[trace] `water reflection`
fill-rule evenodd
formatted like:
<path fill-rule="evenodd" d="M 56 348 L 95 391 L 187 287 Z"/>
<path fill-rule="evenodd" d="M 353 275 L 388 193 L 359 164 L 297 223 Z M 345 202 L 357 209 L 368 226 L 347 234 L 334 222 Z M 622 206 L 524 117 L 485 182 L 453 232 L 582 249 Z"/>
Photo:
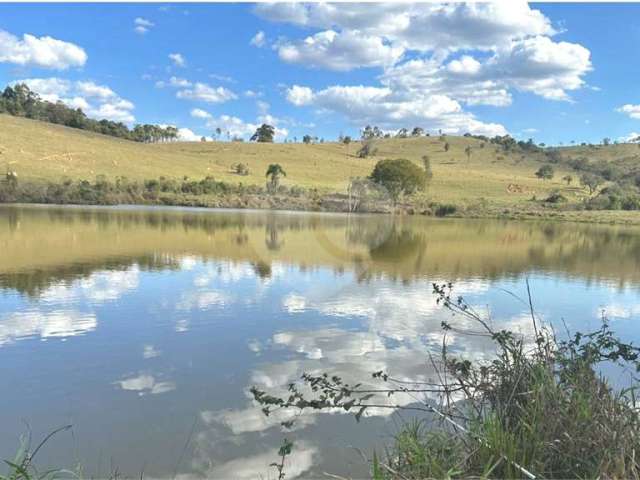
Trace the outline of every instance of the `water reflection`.
<path fill-rule="evenodd" d="M 505 291 L 524 297 L 523 275 L 530 276 L 540 318 L 553 323 L 565 319 L 571 329 L 596 326 L 604 309 L 624 338 L 638 338 L 634 325 L 640 314 L 640 232 L 633 228 L 487 221 L 434 221 L 430 219 L 244 212 L 210 213 L 189 210 L 44 208 L 0 207 L 0 364 L 5 365 L 3 381 L 13 386 L 5 395 L 7 407 L 0 411 L 0 422 L 17 436 L 22 430 L 21 417 L 43 429 L 73 420 L 77 442 L 53 447 L 48 463 L 60 464 L 69 454 L 69 465 L 79 457 L 93 476 L 105 475 L 97 458 L 109 456 L 121 471 L 134 475 L 143 467 L 149 476 L 193 478 L 274 478 L 270 465 L 285 434 L 296 446 L 287 467 L 287 478 L 316 477 L 326 472 L 347 477 L 366 476 L 368 469 L 348 447 L 378 447 L 394 429 L 394 410 L 384 406 L 407 405 L 425 400 L 409 394 L 377 399 L 379 406 L 366 411 L 366 421 L 357 425 L 341 411 L 327 413 L 278 411 L 265 418 L 247 390 L 252 384 L 280 395 L 303 373 L 333 372 L 345 379 L 372 382 L 372 371 L 383 370 L 404 381 L 432 381 L 435 374 L 428 355 L 439 350 L 444 339 L 440 324 L 450 317 L 437 306 L 430 283 L 455 280 L 456 290 L 477 309 L 491 315 L 494 323 L 531 335 L 528 307 Z M 483 339 L 457 333 L 474 327 L 456 318 L 456 330 L 447 334 L 449 348 L 468 358 L 486 359 L 492 350 Z M 0 458 L 12 456 L 16 442 L 0 437 Z M 285 432 L 282 422 L 296 422 Z"/>

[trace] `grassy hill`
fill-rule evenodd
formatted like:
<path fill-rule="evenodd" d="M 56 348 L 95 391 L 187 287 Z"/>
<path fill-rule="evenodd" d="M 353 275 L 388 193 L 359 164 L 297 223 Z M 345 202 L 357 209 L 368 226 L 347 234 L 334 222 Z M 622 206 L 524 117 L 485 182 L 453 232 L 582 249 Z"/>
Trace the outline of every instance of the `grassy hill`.
<path fill-rule="evenodd" d="M 138 180 L 164 177 L 198 179 L 209 175 L 226 182 L 263 185 L 266 168 L 271 163 L 280 163 L 288 173 L 284 184 L 318 188 L 324 191 L 344 191 L 350 177 L 368 175 L 377 161 L 384 158 L 408 158 L 422 166 L 422 155 L 430 156 L 434 176 L 427 195 L 440 201 L 466 204 L 483 198 L 501 205 L 511 205 L 526 201 L 534 195 L 539 197 L 556 188 L 562 188 L 561 175 L 557 175 L 555 180 L 544 182 L 534 176 L 542 156 L 536 154 L 523 157 L 520 153 L 506 154 L 497 146 L 488 144 L 481 149 L 481 141 L 472 138 L 447 136 L 446 140 L 450 145 L 449 152 L 444 152 L 444 142 L 436 137 L 379 140 L 377 154 L 367 160 L 355 156 L 360 144 L 354 143 L 348 147 L 335 143 L 309 145 L 299 144 L 268 144 L 213 142 L 180 142 L 161 144 L 142 144 L 51 124 L 0 114 L 0 169 L 6 165 L 17 172 L 21 179 L 59 182 L 64 178 L 92 180 L 101 174 L 111 178 L 121 175 Z M 249 176 L 240 176 L 231 172 L 231 166 L 240 162 L 248 164 L 250 172 Z M 463 151 L 470 145 L 473 150 L 470 161 Z"/>
<path fill-rule="evenodd" d="M 358 142 L 348 146 L 331 142 L 313 145 L 295 144 L 270 144 L 215 142 L 178 142 L 159 144 L 143 144 L 52 124 L 0 114 L 0 167 L 16 171 L 21 181 L 61 183 L 64 179 L 93 181 L 100 174 L 112 180 L 121 175 L 133 180 L 165 178 L 198 180 L 208 176 L 231 184 L 264 185 L 267 165 L 278 162 L 287 171 L 284 185 L 316 188 L 322 193 L 344 192 L 351 177 L 369 175 L 376 161 L 386 158 L 406 158 L 421 165 L 424 154 L 430 158 L 434 176 L 426 192 L 418 197 L 423 202 L 453 203 L 460 207 L 493 215 L 540 211 L 541 205 L 531 199 L 544 200 L 552 191 L 560 191 L 570 204 L 578 204 L 589 195 L 577 180 L 580 176 L 569 164 L 570 159 L 584 158 L 631 172 L 640 166 L 640 148 L 635 144 L 566 147 L 557 149 L 560 160 L 554 164 L 555 175 L 552 180 L 542 181 L 535 176 L 535 171 L 550 159 L 541 151 L 533 152 L 516 149 L 506 152 L 501 146 L 469 137 L 447 136 L 443 139 L 436 136 L 400 139 L 395 138 L 376 141 L 377 153 L 369 159 L 357 158 Z M 238 162 L 247 164 L 250 172 L 247 176 L 236 175 L 231 167 Z M 570 173 L 576 181 L 568 186 L 561 178 Z M 628 218 L 630 214 L 613 211 L 611 216 Z M 469 159 L 464 151 L 468 146 L 473 150 Z M 596 213 L 581 212 L 592 220 Z M 450 147 L 446 152 L 445 143 Z"/>

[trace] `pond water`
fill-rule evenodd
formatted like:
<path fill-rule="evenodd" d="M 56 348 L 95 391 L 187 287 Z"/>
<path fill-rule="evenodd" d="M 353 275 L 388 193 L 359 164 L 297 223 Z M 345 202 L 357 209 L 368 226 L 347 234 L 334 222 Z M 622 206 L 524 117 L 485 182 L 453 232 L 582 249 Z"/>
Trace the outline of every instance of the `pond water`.
<path fill-rule="evenodd" d="M 194 478 L 274 478 L 278 447 L 285 437 L 295 442 L 286 479 L 322 476 L 324 472 L 362 478 L 369 470 L 357 449 L 369 453 L 384 446 L 398 429 L 401 417 L 391 409 L 372 409 L 360 423 L 343 413 L 279 413 L 265 418 L 247 390 L 253 385 L 280 394 L 304 372 L 328 372 L 369 381 L 373 371 L 384 370 L 398 378 L 417 380 L 431 378 L 427 353 L 439 350 L 442 341 L 441 322 L 451 317 L 436 304 L 431 282 L 453 281 L 455 291 L 499 325 L 530 334 L 525 278 L 529 278 L 535 307 L 541 320 L 573 330 L 597 329 L 604 311 L 617 332 L 627 341 L 640 338 L 640 229 L 573 224 L 413 218 L 135 207 L 107 208 L 1 206 L 0 211 L 0 369 L 3 388 L 0 404 L 0 458 L 13 458 L 21 435 L 31 430 L 34 441 L 63 424 L 73 424 L 73 430 L 57 435 L 39 454 L 39 465 L 65 467 L 81 464 L 87 476 L 106 476 L 116 470 L 130 476 Z M 491 348 L 475 338 L 454 334 L 447 340 L 458 354 L 477 359 L 487 355 Z M 285 431 L 280 424 L 295 417 L 294 427 Z M 394 400 L 407 405 L 421 398 Z"/>

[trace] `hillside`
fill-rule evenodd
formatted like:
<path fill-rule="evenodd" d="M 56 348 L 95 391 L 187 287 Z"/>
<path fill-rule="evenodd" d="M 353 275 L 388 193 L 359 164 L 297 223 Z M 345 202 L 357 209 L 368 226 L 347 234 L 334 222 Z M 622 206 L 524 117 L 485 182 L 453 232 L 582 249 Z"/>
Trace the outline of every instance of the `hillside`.
<path fill-rule="evenodd" d="M 266 168 L 271 163 L 280 163 L 288 173 L 284 184 L 318 188 L 323 191 L 343 192 L 350 177 L 368 175 L 376 161 L 383 158 L 407 158 L 422 165 L 422 155 L 430 156 L 434 176 L 426 195 L 438 201 L 469 205 L 482 198 L 494 205 L 516 205 L 527 201 L 533 196 L 541 197 L 558 188 L 565 190 L 568 196 L 579 196 L 583 193 L 581 188 L 566 188 L 561 179 L 563 173 L 560 168 L 552 181 L 540 181 L 534 174 L 543 159 L 541 154 L 504 153 L 500 147 L 487 143 L 483 149 L 481 141 L 473 138 L 446 136 L 450 149 L 445 153 L 444 142 L 437 137 L 380 140 L 377 144 L 378 153 L 370 159 L 361 159 L 355 156 L 360 144 L 354 143 L 347 147 L 339 143 L 309 144 L 268 144 L 213 142 L 142 144 L 51 124 L 0 114 L 0 168 L 6 167 L 16 171 L 22 180 L 61 182 L 64 178 L 94 180 L 98 174 L 113 178 L 122 175 L 134 181 L 161 177 L 199 179 L 209 175 L 225 182 L 263 185 Z M 231 166 L 239 162 L 246 163 L 250 170 L 249 176 L 240 176 L 231 172 Z M 472 146 L 472 157 L 468 160 L 464 151 L 467 146 Z"/>

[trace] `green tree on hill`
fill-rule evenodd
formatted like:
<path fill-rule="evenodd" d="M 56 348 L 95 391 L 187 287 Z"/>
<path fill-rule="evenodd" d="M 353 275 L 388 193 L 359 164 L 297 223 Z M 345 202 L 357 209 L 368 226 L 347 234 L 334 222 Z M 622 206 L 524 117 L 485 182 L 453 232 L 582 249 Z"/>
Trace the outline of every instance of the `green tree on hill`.
<path fill-rule="evenodd" d="M 419 190 L 424 190 L 426 183 L 426 176 L 424 171 L 409 160 L 405 159 L 386 159 L 378 162 L 375 166 L 370 176 L 372 181 L 384 187 L 389 193 L 395 205 L 400 195 L 409 195 Z"/>
<path fill-rule="evenodd" d="M 269 178 L 267 185 L 267 190 L 271 193 L 277 192 L 279 185 L 281 175 L 286 177 L 286 173 L 280 164 L 270 164 L 266 172 L 265 177 Z"/>
<path fill-rule="evenodd" d="M 537 177 L 543 180 L 549 180 L 553 178 L 555 173 L 553 167 L 550 165 L 542 165 L 535 173 L 536 177 Z"/>
<path fill-rule="evenodd" d="M 566 175 L 561 179 L 567 183 L 567 187 L 568 186 L 572 183 L 573 179 L 574 178 L 570 175 Z"/>
<path fill-rule="evenodd" d="M 598 188 L 603 182 L 602 178 L 594 174 L 588 172 L 581 175 L 580 180 L 582 184 L 588 188 L 590 196 L 591 195 L 596 192 Z"/>
<path fill-rule="evenodd" d="M 275 134 L 275 128 L 272 126 L 267 124 L 263 124 L 255 130 L 256 131 L 250 139 L 252 141 L 256 141 L 259 143 L 273 143 Z"/>

